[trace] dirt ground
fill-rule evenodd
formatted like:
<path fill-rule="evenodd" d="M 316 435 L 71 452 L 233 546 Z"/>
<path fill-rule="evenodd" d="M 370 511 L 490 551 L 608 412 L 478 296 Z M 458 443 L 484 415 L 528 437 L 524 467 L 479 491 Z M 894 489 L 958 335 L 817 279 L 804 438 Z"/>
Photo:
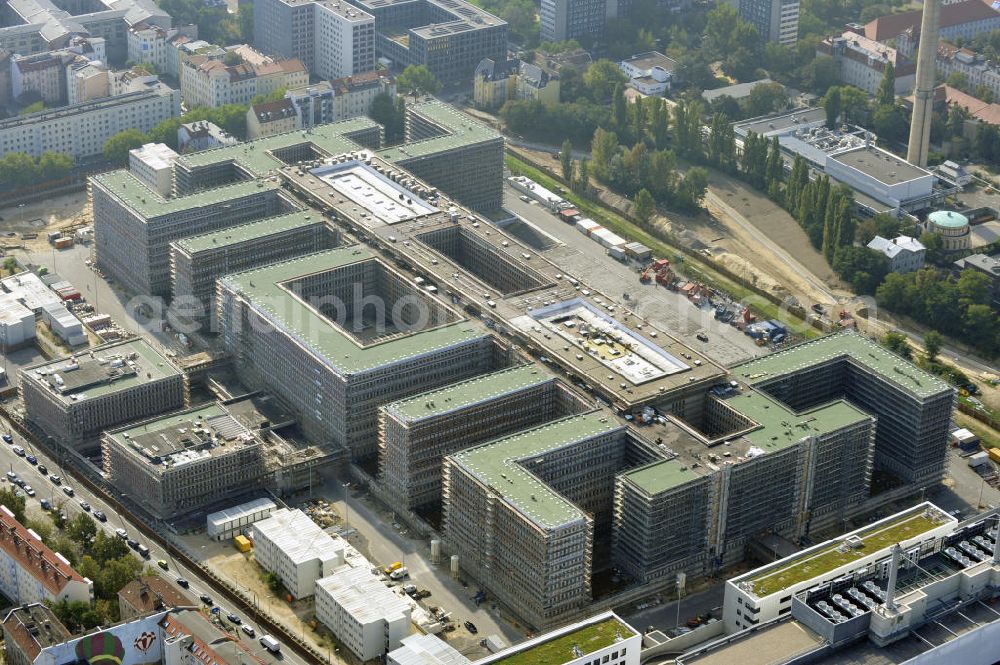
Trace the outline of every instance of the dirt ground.
<path fill-rule="evenodd" d="M 81 191 L 54 197 L 22 206 L 0 208 L 0 232 L 18 234 L 3 241 L 5 245 L 21 245 L 21 234 L 37 233 L 39 238 L 24 241 L 25 247 L 28 251 L 35 251 L 48 246 L 45 234 L 50 231 L 62 230 L 75 226 L 87 224 L 92 221 L 92 210 L 88 200 L 87 191 Z"/>

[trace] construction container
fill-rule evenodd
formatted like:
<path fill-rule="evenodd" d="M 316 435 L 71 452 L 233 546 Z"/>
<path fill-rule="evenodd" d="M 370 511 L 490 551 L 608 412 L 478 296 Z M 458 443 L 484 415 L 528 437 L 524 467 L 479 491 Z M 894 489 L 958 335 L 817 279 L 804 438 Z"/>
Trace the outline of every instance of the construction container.
<path fill-rule="evenodd" d="M 1000 463 L 1000 448 L 991 448 L 989 451 L 989 458 L 995 462 Z"/>
<path fill-rule="evenodd" d="M 234 537 L 234 544 L 238 551 L 245 553 L 249 552 L 252 548 L 252 544 L 250 540 L 245 536 L 241 534 Z"/>
<path fill-rule="evenodd" d="M 990 456 L 984 451 L 982 451 L 971 455 L 968 459 L 968 466 L 974 468 L 984 465 L 988 465 Z"/>
<path fill-rule="evenodd" d="M 56 249 L 65 249 L 73 247 L 74 242 L 72 237 L 61 237 L 54 240 L 53 244 Z"/>
<path fill-rule="evenodd" d="M 582 233 L 589 236 L 595 230 L 603 228 L 600 224 L 589 218 L 582 218 L 577 221 L 575 225 L 576 229 Z"/>
<path fill-rule="evenodd" d="M 601 228 L 595 230 L 590 233 L 590 237 L 594 239 L 600 244 L 606 248 L 615 247 L 624 247 L 626 241 L 622 238 L 608 229 Z"/>
<path fill-rule="evenodd" d="M 623 247 L 627 255 L 639 261 L 648 261 L 652 256 L 652 250 L 639 242 L 629 242 Z"/>
<path fill-rule="evenodd" d="M 608 249 L 608 254 L 613 258 L 620 261 L 624 261 L 626 258 L 626 253 L 623 247 L 613 246 Z"/>

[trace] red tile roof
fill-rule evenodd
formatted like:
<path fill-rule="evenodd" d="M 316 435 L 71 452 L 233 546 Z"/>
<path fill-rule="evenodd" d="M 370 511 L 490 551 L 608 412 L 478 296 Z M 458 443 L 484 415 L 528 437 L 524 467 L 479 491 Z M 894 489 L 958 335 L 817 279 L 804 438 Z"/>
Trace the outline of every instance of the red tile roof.
<path fill-rule="evenodd" d="M 213 626 L 201 615 L 193 610 L 182 614 L 171 613 L 164 617 L 161 625 L 165 633 L 173 638 L 189 634 L 192 638 L 191 654 L 204 665 L 220 665 L 227 663 L 234 665 L 231 658 L 221 650 L 231 652 L 238 650 L 245 653 L 238 658 L 239 664 L 256 662 L 260 665 L 265 665 L 266 661 L 258 657 L 239 640 L 219 631 Z M 218 638 L 212 639 L 210 644 L 197 635 L 193 629 L 185 624 L 190 621 L 205 623 L 199 630 L 202 634 L 209 632 L 218 633 Z"/>
<path fill-rule="evenodd" d="M 913 10 L 905 12 L 879 17 L 865 25 L 865 36 L 876 41 L 884 41 L 898 36 L 910 28 L 918 30 L 922 16 L 922 10 Z M 966 0 L 962 2 L 943 5 L 940 12 L 940 27 L 944 28 L 971 22 L 997 17 L 1000 13 L 983 0 Z"/>
<path fill-rule="evenodd" d="M 0 549 L 17 562 L 20 568 L 42 582 L 53 595 L 58 595 L 69 581 L 86 581 L 83 577 L 72 568 L 63 556 L 52 551 L 35 535 L 14 518 L 13 514 L 6 506 L 0 505 Z"/>
<path fill-rule="evenodd" d="M 132 581 L 118 592 L 119 602 L 124 603 L 141 613 L 161 610 L 166 608 L 192 606 L 196 604 L 187 595 L 177 590 L 169 583 L 158 575 L 148 575 Z"/>

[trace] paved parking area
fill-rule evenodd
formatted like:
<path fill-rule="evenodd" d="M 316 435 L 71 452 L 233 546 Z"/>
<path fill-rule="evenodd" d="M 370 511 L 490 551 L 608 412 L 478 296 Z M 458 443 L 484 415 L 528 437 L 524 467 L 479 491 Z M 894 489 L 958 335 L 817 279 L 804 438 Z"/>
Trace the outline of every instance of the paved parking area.
<path fill-rule="evenodd" d="M 762 350 L 748 337 L 735 328 L 714 319 L 713 310 L 700 308 L 680 294 L 652 283 L 645 285 L 639 282 L 636 264 L 626 265 L 610 257 L 604 248 L 538 205 L 521 201 L 515 189 L 505 186 L 505 206 L 524 221 L 537 228 L 544 235 L 556 239 L 558 243 L 542 251 L 543 255 L 574 276 L 581 278 L 613 299 L 619 304 L 632 310 L 656 326 L 675 335 L 685 343 L 701 351 L 723 365 L 729 366 L 763 354 Z M 695 339 L 698 333 L 705 333 L 710 339 L 707 343 Z"/>

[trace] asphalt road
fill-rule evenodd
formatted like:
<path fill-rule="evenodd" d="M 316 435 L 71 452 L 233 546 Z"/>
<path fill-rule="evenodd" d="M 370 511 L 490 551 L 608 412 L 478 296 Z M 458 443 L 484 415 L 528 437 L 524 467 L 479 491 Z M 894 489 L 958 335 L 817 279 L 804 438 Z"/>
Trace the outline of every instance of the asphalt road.
<path fill-rule="evenodd" d="M 62 508 L 70 518 L 84 511 L 79 502 L 84 501 L 91 505 L 90 515 L 99 510 L 105 513 L 108 519 L 104 523 L 94 520 L 97 527 L 112 536 L 119 527 L 150 549 L 149 559 L 142 559 L 137 552 L 132 555 L 155 568 L 159 560 L 167 561 L 168 569 L 162 576 L 175 586 L 178 578 L 188 579 L 190 586 L 185 590 L 178 586 L 178 590 L 190 597 L 195 604 L 199 604 L 200 595 L 205 594 L 214 598 L 217 594 L 199 571 L 186 568 L 173 558 L 157 543 L 144 540 L 131 515 L 122 515 L 73 479 L 73 473 L 35 448 L 15 431 L 6 420 L 0 418 L 0 431 L 13 434 L 14 444 L 0 442 L 0 463 L 3 473 L 13 471 L 35 490 L 36 498 L 27 497 L 28 505 L 37 508 L 41 499 L 48 499 L 54 505 L 62 504 Z M 258 629 L 255 639 L 246 635 L 224 619 L 227 612 L 225 604 L 221 602 L 215 606 L 219 607 L 224 625 L 231 629 L 230 633 L 239 638 L 255 655 L 269 664 L 306 665 L 306 661 L 290 650 L 284 650 L 277 657 L 262 647 L 257 640 L 262 634 Z M 38 464 L 46 466 L 50 474 L 57 474 L 63 477 L 62 486 L 57 486 L 39 472 L 37 466 L 30 464 L 26 458 L 16 455 L 13 450 L 14 445 L 22 446 L 27 453 L 36 456 Z M 256 628 L 252 618 L 243 616 L 243 624 Z M 74 488 L 74 495 L 71 499 L 62 489 L 68 486 Z M 2 482 L 8 483 L 6 475 L 0 475 Z"/>

